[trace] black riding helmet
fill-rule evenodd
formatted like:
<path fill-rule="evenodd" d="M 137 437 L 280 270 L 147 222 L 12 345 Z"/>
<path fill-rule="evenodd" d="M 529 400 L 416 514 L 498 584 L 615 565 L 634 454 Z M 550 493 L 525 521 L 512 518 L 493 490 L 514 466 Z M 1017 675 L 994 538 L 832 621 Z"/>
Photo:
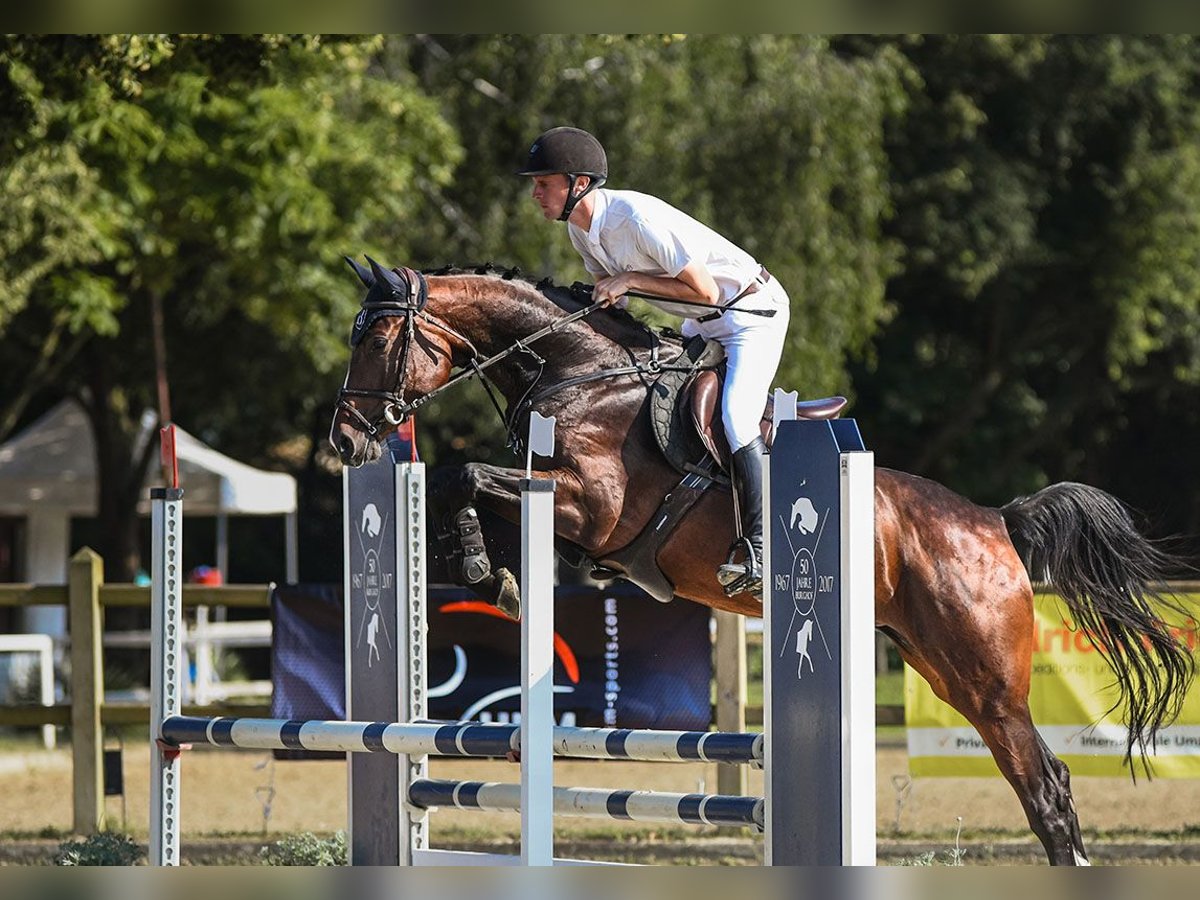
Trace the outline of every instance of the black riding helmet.
<path fill-rule="evenodd" d="M 530 148 L 525 166 L 515 174 L 523 176 L 530 176 L 550 174 L 563 174 L 568 178 L 569 188 L 574 185 L 575 178 L 584 174 L 591 179 L 589 186 L 577 197 L 569 193 L 559 220 L 566 221 L 579 200 L 589 192 L 599 187 L 606 181 L 608 172 L 606 154 L 600 142 L 588 132 L 574 127 L 561 126 L 550 129 L 537 137 Z"/>

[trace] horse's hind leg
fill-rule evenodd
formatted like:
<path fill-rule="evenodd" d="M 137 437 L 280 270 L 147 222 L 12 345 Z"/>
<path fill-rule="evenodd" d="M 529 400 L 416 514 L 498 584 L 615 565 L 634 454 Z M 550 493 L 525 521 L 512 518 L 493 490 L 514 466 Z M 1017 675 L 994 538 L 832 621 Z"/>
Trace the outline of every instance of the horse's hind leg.
<path fill-rule="evenodd" d="M 1002 772 L 1019 797 L 1031 827 L 1042 843 L 1052 865 L 1089 865 L 1084 847 L 1071 791 L 1068 767 L 1050 751 L 1032 723 L 1027 704 L 1022 700 L 1019 709 L 1010 709 L 1005 714 L 971 721 L 991 750 Z"/>
<path fill-rule="evenodd" d="M 926 677 L 938 695 L 966 717 L 990 749 L 1002 773 L 1017 794 L 1032 829 L 1043 844 L 1051 865 L 1088 865 L 1073 800 L 1067 766 L 1050 751 L 1033 724 L 1028 705 L 1029 670 L 1027 661 L 1023 671 L 1010 661 L 1000 662 L 997 656 L 979 652 L 968 666 L 956 665 L 952 658 L 944 658 L 936 670 L 926 654 L 909 662 Z M 954 637 L 960 647 L 970 643 L 970 628 Z M 1015 617 L 1023 622 L 1026 616 Z"/>

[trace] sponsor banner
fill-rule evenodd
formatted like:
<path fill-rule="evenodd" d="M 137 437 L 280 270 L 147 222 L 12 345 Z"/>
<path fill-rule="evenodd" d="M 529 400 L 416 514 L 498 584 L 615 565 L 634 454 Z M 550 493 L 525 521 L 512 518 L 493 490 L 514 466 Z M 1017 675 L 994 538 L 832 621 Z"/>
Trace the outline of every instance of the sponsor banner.
<path fill-rule="evenodd" d="M 1039 731 L 1050 750 L 1066 762 L 1073 775 L 1129 777 L 1129 768 L 1124 764 L 1126 732 L 1119 711 L 1109 712 L 1118 698 L 1113 672 L 1098 652 L 1089 635 L 1074 625 L 1062 600 L 1054 594 L 1035 594 L 1030 710 Z M 905 667 L 905 712 L 910 773 L 916 776 L 998 776 L 1000 772 L 978 733 L 962 716 L 938 699 L 922 677 Z M 1161 730 L 1149 758 L 1151 773 L 1158 778 L 1200 778 L 1200 688 L 1193 685 L 1178 721 Z M 1169 622 L 1178 640 L 1197 654 L 1197 620 Z M 1200 609 L 1200 595 L 1180 595 L 1186 606 Z"/>
<path fill-rule="evenodd" d="M 708 608 L 682 601 L 662 605 L 631 585 L 620 584 L 606 589 L 560 585 L 555 598 L 555 712 L 560 724 L 677 730 L 707 730 L 711 722 L 712 658 Z M 520 626 L 464 589 L 431 586 L 428 592 L 428 714 L 434 720 L 519 721 Z M 272 717 L 292 719 L 343 719 L 345 702 L 342 594 L 340 586 L 290 585 L 277 587 L 273 596 Z"/>

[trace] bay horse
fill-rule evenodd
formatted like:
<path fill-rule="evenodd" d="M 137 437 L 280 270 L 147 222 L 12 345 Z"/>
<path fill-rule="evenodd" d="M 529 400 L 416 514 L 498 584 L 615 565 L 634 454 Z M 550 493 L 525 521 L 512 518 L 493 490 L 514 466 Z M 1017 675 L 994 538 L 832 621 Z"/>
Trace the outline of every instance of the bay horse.
<path fill-rule="evenodd" d="M 925 478 L 879 467 L 875 485 L 876 626 L 894 641 L 903 659 L 927 680 L 937 696 L 964 715 L 979 732 L 1015 792 L 1051 864 L 1087 864 L 1066 765 L 1051 752 L 1034 726 L 1028 704 L 1033 636 L 1032 576 L 1050 583 L 1114 670 L 1129 736 L 1126 760 L 1133 775 L 1135 746 L 1144 765 L 1155 732 L 1177 716 L 1196 662 L 1160 619 L 1156 603 L 1179 609 L 1156 589 L 1173 559 L 1139 533 L 1124 505 L 1105 492 L 1081 484 L 1059 483 L 995 509 L 982 507 Z M 534 476 L 556 479 L 556 532 L 561 544 L 601 563 L 637 538 L 681 479 L 654 441 L 647 408 L 657 372 L 681 347 L 620 310 L 593 312 L 588 288 L 533 283 L 488 269 L 423 273 L 351 262 L 368 291 L 353 329 L 351 361 L 331 427 L 330 441 L 344 464 L 353 467 L 380 456 L 382 438 L 422 404 L 468 375 L 488 379 L 506 403 L 502 413 L 511 438 L 522 431 L 531 408 L 558 421 L 555 453 Z M 513 604 L 518 584 L 508 569 L 491 569 L 475 506 L 519 522 L 521 469 L 472 463 L 429 474 L 430 505 L 438 504 L 454 541 L 462 578 L 502 607 Z M 714 575 L 734 537 L 735 518 L 728 489 L 713 483 L 657 549 L 657 562 L 679 598 L 750 616 L 761 616 L 761 604 L 749 595 L 726 597 Z"/>

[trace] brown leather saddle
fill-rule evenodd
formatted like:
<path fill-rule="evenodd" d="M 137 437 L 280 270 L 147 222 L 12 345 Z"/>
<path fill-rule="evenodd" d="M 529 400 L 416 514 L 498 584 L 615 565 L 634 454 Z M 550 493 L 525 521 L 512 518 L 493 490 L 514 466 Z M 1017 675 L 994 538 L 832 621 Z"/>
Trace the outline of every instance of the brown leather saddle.
<path fill-rule="evenodd" d="M 730 453 L 720 415 L 720 399 L 723 383 L 718 371 L 707 370 L 698 372 L 692 380 L 686 384 L 679 402 L 688 410 L 693 428 L 712 459 L 725 471 L 729 470 Z M 796 417 L 801 419 L 826 420 L 837 418 L 848 403 L 847 397 L 834 396 L 796 402 Z M 769 448 L 773 440 L 774 396 L 768 398 L 760 423 L 760 433 Z"/>
<path fill-rule="evenodd" d="M 667 460 L 682 474 L 692 474 L 700 471 L 725 483 L 730 463 L 730 454 L 720 415 L 720 402 L 725 366 L 724 350 L 719 343 L 696 337 L 687 342 L 673 366 L 663 372 L 650 390 L 650 418 L 657 443 Z M 836 418 L 847 405 L 847 398 L 837 396 L 797 402 L 797 418 L 822 420 Z M 764 440 L 771 444 L 773 418 L 773 397 L 767 397 L 760 425 Z"/>

